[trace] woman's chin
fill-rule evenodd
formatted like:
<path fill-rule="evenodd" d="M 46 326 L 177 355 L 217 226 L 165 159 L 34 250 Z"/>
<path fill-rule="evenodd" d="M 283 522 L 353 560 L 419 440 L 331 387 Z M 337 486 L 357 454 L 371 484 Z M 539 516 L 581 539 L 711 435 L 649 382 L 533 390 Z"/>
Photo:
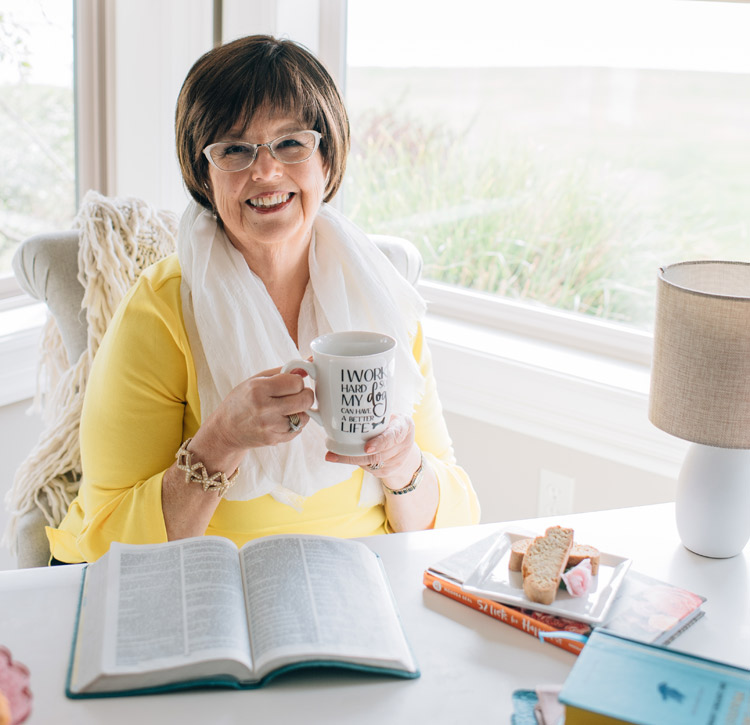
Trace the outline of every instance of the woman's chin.
<path fill-rule="evenodd" d="M 312 224 L 285 214 L 277 215 L 254 215 L 249 219 L 245 217 L 242 227 L 233 229 L 225 224 L 228 235 L 234 246 L 240 249 L 262 246 L 290 245 L 296 241 L 307 244 L 311 237 Z"/>

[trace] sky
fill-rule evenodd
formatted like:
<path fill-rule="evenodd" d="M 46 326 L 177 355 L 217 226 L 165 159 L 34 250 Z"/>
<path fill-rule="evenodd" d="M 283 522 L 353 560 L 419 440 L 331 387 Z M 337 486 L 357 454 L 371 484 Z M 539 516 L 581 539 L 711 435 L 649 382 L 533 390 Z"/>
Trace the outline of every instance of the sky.
<path fill-rule="evenodd" d="M 575 65 L 737 72 L 750 73 L 750 2 L 720 2 L 716 0 L 349 0 L 348 64 L 355 66 L 420 67 L 465 67 Z M 72 84 L 71 40 L 72 0 L 0 0 L 0 13 L 31 30 L 25 42 L 34 55 L 29 81 L 68 86 Z M 0 83 L 18 80 L 15 65 L 0 61 Z"/>
<path fill-rule="evenodd" d="M 349 28 L 348 61 L 350 65 L 457 67 L 575 65 L 740 72 L 750 72 L 750 3 L 709 0 L 376 0 L 350 0 L 348 7 Z"/>

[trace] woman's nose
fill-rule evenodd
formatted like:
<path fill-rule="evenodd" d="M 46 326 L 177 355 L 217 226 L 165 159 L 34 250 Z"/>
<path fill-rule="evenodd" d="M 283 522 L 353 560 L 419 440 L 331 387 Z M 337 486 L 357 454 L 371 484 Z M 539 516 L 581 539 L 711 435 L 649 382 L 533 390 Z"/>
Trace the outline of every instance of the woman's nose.
<path fill-rule="evenodd" d="M 251 167 L 252 177 L 255 180 L 263 180 L 280 176 L 283 172 L 282 168 L 283 164 L 273 157 L 267 147 L 262 146 L 258 148 L 256 158 Z"/>

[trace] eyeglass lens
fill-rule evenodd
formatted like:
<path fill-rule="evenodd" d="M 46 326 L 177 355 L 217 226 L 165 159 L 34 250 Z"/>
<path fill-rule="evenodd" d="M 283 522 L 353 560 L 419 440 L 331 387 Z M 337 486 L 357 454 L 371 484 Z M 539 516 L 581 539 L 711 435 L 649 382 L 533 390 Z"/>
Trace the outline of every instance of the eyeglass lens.
<path fill-rule="evenodd" d="M 260 144 L 256 145 L 242 142 L 224 142 L 213 144 L 208 148 L 212 161 L 221 169 L 225 171 L 238 171 L 247 168 L 254 162 L 258 149 L 262 146 L 266 146 L 277 160 L 287 164 L 301 163 L 311 157 L 317 146 L 317 138 L 315 134 L 309 131 L 302 131 L 280 137 L 267 144 Z"/>

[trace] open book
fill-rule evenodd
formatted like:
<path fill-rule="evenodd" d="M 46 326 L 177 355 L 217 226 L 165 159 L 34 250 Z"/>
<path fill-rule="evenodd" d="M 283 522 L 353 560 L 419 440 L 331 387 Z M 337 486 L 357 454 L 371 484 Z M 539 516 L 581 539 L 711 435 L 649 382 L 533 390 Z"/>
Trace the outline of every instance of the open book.
<path fill-rule="evenodd" d="M 292 535 L 267 537 L 249 542 L 239 551 L 231 541 L 218 537 L 199 537 L 155 545 L 113 544 L 108 554 L 85 568 L 66 691 L 68 697 L 132 694 L 200 686 L 257 687 L 281 671 L 302 666 L 333 665 L 415 678 L 420 674 L 404 633 L 382 564 L 377 555 L 360 542 L 317 536 Z"/>

